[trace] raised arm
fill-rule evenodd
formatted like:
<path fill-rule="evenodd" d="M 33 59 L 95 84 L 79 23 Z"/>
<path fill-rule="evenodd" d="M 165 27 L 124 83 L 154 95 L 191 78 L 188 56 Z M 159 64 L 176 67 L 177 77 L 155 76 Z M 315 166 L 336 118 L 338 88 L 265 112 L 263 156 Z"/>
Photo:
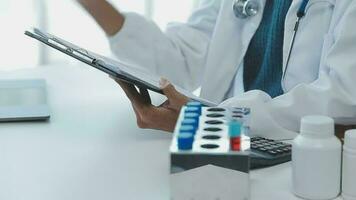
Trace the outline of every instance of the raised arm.
<path fill-rule="evenodd" d="M 119 12 L 105 0 L 77 0 L 95 19 L 98 23 L 108 35 L 110 47 L 117 59 L 133 64 L 159 76 L 169 79 L 173 84 L 193 91 L 200 86 L 201 78 L 201 74 L 204 70 L 206 58 L 210 41 L 212 36 L 222 3 L 218 0 L 201 0 L 199 7 L 192 15 L 186 23 L 171 23 L 164 32 L 153 21 L 139 14 L 132 12 Z"/>
<path fill-rule="evenodd" d="M 80 5 L 88 12 L 89 12 L 100 26 L 105 32 L 108 36 L 112 36 L 119 32 L 121 29 L 124 23 L 125 19 L 123 15 L 108 2 L 105 0 L 77 0 Z"/>

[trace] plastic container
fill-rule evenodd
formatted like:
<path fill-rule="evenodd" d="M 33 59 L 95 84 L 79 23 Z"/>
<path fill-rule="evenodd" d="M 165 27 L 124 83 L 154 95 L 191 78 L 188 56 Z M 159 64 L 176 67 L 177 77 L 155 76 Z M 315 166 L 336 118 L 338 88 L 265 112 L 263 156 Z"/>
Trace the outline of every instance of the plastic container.
<path fill-rule="evenodd" d="M 344 199 L 345 200 L 356 200 L 356 130 L 351 130 L 346 132 L 345 137 L 345 142 L 343 150 L 343 166 L 342 185 L 342 195 Z"/>
<path fill-rule="evenodd" d="M 293 142 L 292 151 L 292 170 L 293 188 L 295 195 L 307 199 L 317 200 L 332 199 L 337 197 L 340 193 L 341 175 L 341 152 L 342 146 L 340 141 L 334 134 L 334 122 L 331 118 L 323 116 L 307 116 L 302 119 L 300 133 Z"/>

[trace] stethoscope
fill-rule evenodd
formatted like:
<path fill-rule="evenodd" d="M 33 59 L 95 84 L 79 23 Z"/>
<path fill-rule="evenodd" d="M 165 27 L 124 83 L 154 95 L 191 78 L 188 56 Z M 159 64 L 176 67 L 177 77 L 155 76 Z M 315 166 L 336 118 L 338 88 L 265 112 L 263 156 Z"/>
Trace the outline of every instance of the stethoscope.
<path fill-rule="evenodd" d="M 255 16 L 259 12 L 260 8 L 260 4 L 259 4 L 258 0 L 235 0 L 233 5 L 233 9 L 234 13 L 237 18 L 244 19 Z M 297 12 L 297 20 L 295 25 L 294 28 L 293 36 L 291 41 L 290 48 L 288 52 L 288 55 L 286 63 L 286 67 L 283 74 L 282 79 L 283 81 L 285 78 L 286 72 L 288 68 L 291 55 L 294 45 L 299 26 L 301 20 L 306 14 L 306 10 L 309 0 L 303 0 Z"/>

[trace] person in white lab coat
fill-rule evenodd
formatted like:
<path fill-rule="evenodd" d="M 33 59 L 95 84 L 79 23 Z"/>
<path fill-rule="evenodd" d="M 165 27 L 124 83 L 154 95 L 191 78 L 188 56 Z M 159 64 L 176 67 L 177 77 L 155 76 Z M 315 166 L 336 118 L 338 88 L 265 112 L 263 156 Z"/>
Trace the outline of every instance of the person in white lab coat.
<path fill-rule="evenodd" d="M 297 14 L 304 0 L 255 0 L 260 8 L 256 15 L 245 18 L 237 18 L 232 8 L 234 0 L 202 0 L 199 7 L 192 15 L 186 23 L 171 23 L 165 32 L 161 31 L 155 23 L 135 13 L 121 13 L 104 0 L 78 0 L 92 15 L 108 35 L 112 50 L 118 58 L 144 66 L 176 84 L 192 91 L 201 87 L 201 97 L 222 105 L 252 107 L 251 128 L 252 134 L 278 139 L 288 139 L 294 137 L 299 128 L 300 120 L 304 115 L 318 114 L 330 116 L 339 124 L 356 124 L 356 89 L 355 85 L 356 71 L 356 0 L 308 0 L 306 6 L 305 15 L 301 20 L 292 49 L 291 45 Z M 159 107 L 152 106 L 146 90 L 138 91 L 131 85 L 118 81 L 132 102 L 140 127 L 172 131 L 180 108 L 188 99 L 176 91 L 168 81 L 162 80 L 162 87 L 169 101 Z"/>

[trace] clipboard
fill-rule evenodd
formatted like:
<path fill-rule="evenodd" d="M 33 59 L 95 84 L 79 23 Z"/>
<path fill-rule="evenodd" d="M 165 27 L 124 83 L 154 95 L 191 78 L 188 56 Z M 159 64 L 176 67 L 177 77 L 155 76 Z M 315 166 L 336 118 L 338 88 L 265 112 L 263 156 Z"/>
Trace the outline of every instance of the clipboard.
<path fill-rule="evenodd" d="M 50 34 L 42 31 L 34 27 L 33 30 L 25 31 L 25 35 L 37 40 L 44 44 L 61 52 L 90 66 L 95 68 L 110 75 L 111 76 L 121 80 L 135 85 L 138 87 L 147 89 L 155 92 L 163 95 L 163 91 L 160 89 L 159 84 L 160 77 L 154 75 L 140 66 L 136 66 L 132 64 L 125 63 L 121 61 L 111 59 L 100 55 L 77 46 L 60 38 Z M 177 86 L 174 86 L 177 90 L 194 101 L 198 101 L 205 105 L 210 106 L 216 106 L 216 104 L 204 99 L 198 97 L 186 90 Z"/>

